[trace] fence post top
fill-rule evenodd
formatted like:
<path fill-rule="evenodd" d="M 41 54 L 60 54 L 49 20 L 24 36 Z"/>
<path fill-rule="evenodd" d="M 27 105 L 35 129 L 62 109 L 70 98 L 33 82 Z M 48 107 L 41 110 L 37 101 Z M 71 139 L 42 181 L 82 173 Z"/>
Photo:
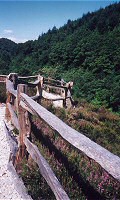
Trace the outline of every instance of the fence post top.
<path fill-rule="evenodd" d="M 20 93 L 26 93 L 27 94 L 28 87 L 27 84 L 18 84 L 17 89 L 18 96 Z"/>
<path fill-rule="evenodd" d="M 16 75 L 16 77 L 18 77 L 18 73 L 10 73 L 7 77 L 9 80 L 12 76 Z"/>

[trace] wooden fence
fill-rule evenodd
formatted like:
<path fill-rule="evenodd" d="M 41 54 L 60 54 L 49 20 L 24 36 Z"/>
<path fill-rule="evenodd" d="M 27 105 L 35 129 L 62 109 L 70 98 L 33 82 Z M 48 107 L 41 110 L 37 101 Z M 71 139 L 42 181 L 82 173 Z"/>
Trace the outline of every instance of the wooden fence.
<path fill-rule="evenodd" d="M 58 132 L 61 136 L 63 138 L 90 158 L 94 160 L 101 165 L 103 169 L 104 169 L 112 176 L 120 182 L 120 158 L 94 142 L 85 136 L 67 125 L 61 120 L 53 114 L 36 102 L 37 101 L 42 98 L 42 92 L 44 84 L 49 87 L 49 85 L 60 89 L 65 91 L 64 94 L 67 95 L 67 91 L 69 87 L 67 85 L 53 79 L 45 79 L 39 75 L 37 76 L 23 77 L 19 77 L 14 73 L 4 77 L 6 80 L 7 99 L 6 104 L 6 117 L 7 121 L 11 120 L 13 125 L 18 129 L 19 133 L 19 146 L 17 155 L 16 160 L 19 163 L 26 153 L 26 149 L 31 156 L 38 165 L 41 173 L 51 188 L 55 195 L 56 199 L 66 200 L 70 198 L 68 196 L 60 184 L 47 162 L 41 154 L 38 149 L 30 140 L 31 129 L 30 118 L 29 119 L 30 114 L 34 115 L 43 120 L 51 127 Z M 36 87 L 37 91 L 35 96 L 31 97 L 27 95 L 28 86 L 32 87 Z M 37 78 L 37 80 L 33 82 L 27 82 L 26 80 L 31 78 Z M 68 98 L 65 95 L 63 101 L 64 101 Z"/>

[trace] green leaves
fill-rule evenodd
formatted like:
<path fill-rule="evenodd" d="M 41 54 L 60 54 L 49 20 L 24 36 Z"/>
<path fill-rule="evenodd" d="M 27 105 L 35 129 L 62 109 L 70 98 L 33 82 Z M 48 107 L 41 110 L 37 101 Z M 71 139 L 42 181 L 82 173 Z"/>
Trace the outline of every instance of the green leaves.
<path fill-rule="evenodd" d="M 120 3 L 116 3 L 98 11 L 84 15 L 81 19 L 78 19 L 74 21 L 69 20 L 64 26 L 58 29 L 54 27 L 46 33 L 42 34 L 37 40 L 33 41 L 29 41 L 23 44 L 18 44 L 18 45 L 11 41 L 6 39 L 0 39 L 0 73 L 8 74 L 10 72 L 17 72 L 22 75 L 35 74 L 35 72 L 42 72 L 46 76 L 51 76 L 55 78 L 63 78 L 67 81 L 74 80 L 74 96 L 78 98 L 84 98 L 88 100 L 101 105 L 105 103 L 105 106 L 112 107 L 114 111 L 118 111 L 120 102 L 119 85 L 120 63 Z"/>

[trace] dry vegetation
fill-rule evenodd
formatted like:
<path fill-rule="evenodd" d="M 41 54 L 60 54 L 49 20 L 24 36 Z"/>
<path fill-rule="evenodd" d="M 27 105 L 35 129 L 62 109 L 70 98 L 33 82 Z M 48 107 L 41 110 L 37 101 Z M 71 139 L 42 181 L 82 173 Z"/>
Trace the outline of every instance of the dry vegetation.
<path fill-rule="evenodd" d="M 32 120 L 33 121 L 32 132 L 33 132 L 32 137 L 33 142 L 37 145 L 40 151 L 49 163 L 51 167 L 60 181 L 71 200 L 72 199 L 81 199 L 79 200 L 90 199 L 94 200 L 103 199 L 120 199 L 120 187 L 119 183 L 115 180 L 95 162 L 73 147 L 68 143 L 61 138 L 58 133 L 54 132 L 49 126 L 39 119 L 34 117 Z M 93 140 L 106 148 L 115 154 L 120 155 L 119 146 L 119 137 L 120 121 L 120 117 L 102 107 L 103 108 L 99 108 L 94 106 L 83 101 L 80 104 L 77 108 L 73 109 L 72 108 L 67 110 L 63 109 L 57 109 L 52 106 L 48 101 L 43 101 L 42 104 L 64 121 L 71 126 L 84 134 Z M 22 176 L 30 193 L 34 199 L 53 199 L 55 198 L 52 192 L 45 181 L 39 173 L 38 167 L 35 165 L 32 166 L 24 163 L 24 169 L 22 172 Z"/>

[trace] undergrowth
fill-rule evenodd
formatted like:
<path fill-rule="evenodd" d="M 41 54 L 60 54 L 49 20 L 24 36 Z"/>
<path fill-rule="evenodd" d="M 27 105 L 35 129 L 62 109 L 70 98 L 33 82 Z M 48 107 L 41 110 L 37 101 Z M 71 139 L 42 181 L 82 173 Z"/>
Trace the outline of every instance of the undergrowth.
<path fill-rule="evenodd" d="M 36 165 L 32 159 L 28 162 L 25 158 L 21 163 L 22 167 L 21 173 L 20 173 L 25 185 L 27 188 L 28 193 L 33 199 L 37 200 L 41 200 L 45 199 L 46 200 L 51 200 L 49 199 L 55 200 L 55 197 L 53 193 L 43 177 L 42 176 L 39 171 L 39 167 Z"/>
<path fill-rule="evenodd" d="M 61 138 L 61 137 L 58 133 L 54 131 L 46 124 L 41 120 L 33 117 L 32 133 L 32 142 L 37 145 L 41 153 L 46 159 L 53 170 L 70 199 L 87 200 L 95 200 L 110 199 L 108 200 L 116 199 L 120 199 L 120 184 L 113 178 L 98 164 L 93 160 L 89 158 Z M 119 146 L 119 139 L 120 117 L 102 107 L 103 108 L 99 108 L 85 102 L 80 103 L 79 107 L 65 110 L 66 109 L 55 108 L 45 101 L 41 103 L 49 110 L 55 114 L 64 121 L 71 126 L 84 134 L 99 144 L 103 146 L 115 154 L 120 155 Z M 33 199 L 51 199 L 51 200 L 55 199 L 53 193 L 42 176 L 40 174 L 37 165 L 32 165 L 28 163 L 23 163 L 22 176 L 27 188 Z"/>
<path fill-rule="evenodd" d="M 48 101 L 43 101 L 43 104 L 47 109 L 60 118 L 66 123 L 70 126 L 77 130 L 77 131 L 82 133 L 88 137 L 92 140 L 99 144 L 110 151 L 111 152 L 119 156 L 120 156 L 120 137 L 119 133 L 120 127 L 120 116 L 110 111 L 103 107 L 98 107 L 88 103 L 86 101 L 82 101 L 77 108 L 63 109 L 65 108 L 56 108 L 51 105 Z"/>
<path fill-rule="evenodd" d="M 0 102 L 5 103 L 6 101 L 6 87 L 5 83 L 0 83 Z"/>

